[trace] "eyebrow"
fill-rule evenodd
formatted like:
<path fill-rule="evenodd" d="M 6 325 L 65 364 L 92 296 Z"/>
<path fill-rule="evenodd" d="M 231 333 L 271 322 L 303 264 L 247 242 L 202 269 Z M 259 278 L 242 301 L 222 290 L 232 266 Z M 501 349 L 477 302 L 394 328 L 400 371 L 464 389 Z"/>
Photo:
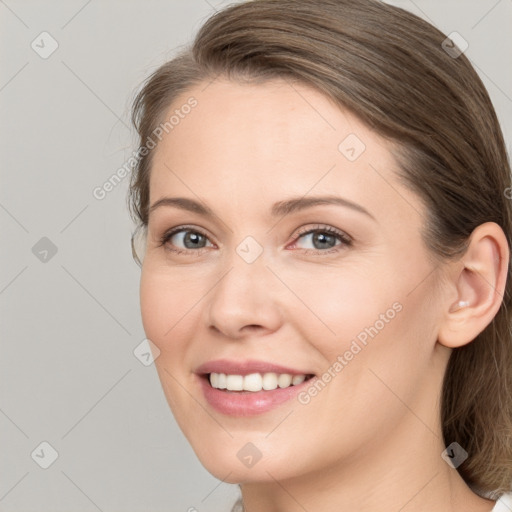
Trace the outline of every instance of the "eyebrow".
<path fill-rule="evenodd" d="M 322 205 L 334 205 L 347 207 L 364 214 L 376 221 L 375 217 L 367 210 L 360 205 L 344 198 L 330 195 L 331 196 L 321 196 L 299 197 L 277 202 L 271 207 L 271 215 L 274 217 L 280 217 L 312 207 Z M 149 209 L 149 214 L 159 207 L 166 206 L 173 207 L 199 214 L 199 215 L 213 217 L 215 215 L 211 209 L 203 204 L 192 199 L 180 197 L 165 197 L 156 201 Z"/>

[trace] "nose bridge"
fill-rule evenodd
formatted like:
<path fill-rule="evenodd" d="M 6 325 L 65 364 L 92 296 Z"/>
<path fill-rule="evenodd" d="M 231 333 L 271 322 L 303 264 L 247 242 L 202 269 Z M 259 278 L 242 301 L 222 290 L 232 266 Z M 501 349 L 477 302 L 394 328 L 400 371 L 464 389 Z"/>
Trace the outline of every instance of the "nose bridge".
<path fill-rule="evenodd" d="M 231 337 L 236 337 L 240 336 L 245 326 L 258 326 L 264 330 L 273 330 L 277 329 L 281 320 L 281 314 L 276 295 L 276 285 L 274 276 L 266 266 L 267 261 L 262 246 L 256 243 L 254 239 L 245 240 L 223 258 L 223 267 L 219 274 L 219 279 L 214 286 L 209 295 L 207 321 L 210 326 L 214 326 L 220 331 Z"/>

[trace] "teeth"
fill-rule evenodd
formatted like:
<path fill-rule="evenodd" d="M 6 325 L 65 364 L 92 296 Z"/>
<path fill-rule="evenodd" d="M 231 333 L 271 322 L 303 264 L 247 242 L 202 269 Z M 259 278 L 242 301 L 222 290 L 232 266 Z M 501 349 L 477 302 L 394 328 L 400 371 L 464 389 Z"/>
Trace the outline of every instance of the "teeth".
<path fill-rule="evenodd" d="M 227 378 L 225 374 L 216 374 L 218 375 L 218 379 L 217 384 L 218 389 L 226 389 L 227 385 Z"/>
<path fill-rule="evenodd" d="M 237 375 L 229 375 L 221 373 L 211 373 L 209 379 L 211 386 L 217 389 L 226 389 L 230 391 L 246 391 L 257 392 L 263 390 L 274 390 L 278 388 L 283 388 L 300 384 L 306 379 L 306 375 L 277 374 L 277 373 L 270 372 L 265 374 L 255 373 L 249 374 L 245 376 Z"/>
<path fill-rule="evenodd" d="M 260 391 L 262 388 L 262 375 L 257 373 L 246 375 L 243 379 L 243 389 L 247 391 Z"/>
<path fill-rule="evenodd" d="M 294 375 L 292 379 L 292 384 L 295 385 L 301 384 L 305 379 L 305 375 Z"/>
<path fill-rule="evenodd" d="M 227 375 L 226 378 L 226 387 L 228 390 L 239 391 L 243 390 L 244 386 L 244 377 L 240 375 Z"/>
<path fill-rule="evenodd" d="M 263 375 L 263 379 L 262 386 L 264 390 L 273 390 L 277 388 L 278 386 L 278 377 L 276 373 L 266 373 Z"/>
<path fill-rule="evenodd" d="M 284 388 L 288 387 L 292 384 L 293 380 L 293 377 L 289 374 L 280 374 L 277 380 L 278 385 L 280 388 Z"/>

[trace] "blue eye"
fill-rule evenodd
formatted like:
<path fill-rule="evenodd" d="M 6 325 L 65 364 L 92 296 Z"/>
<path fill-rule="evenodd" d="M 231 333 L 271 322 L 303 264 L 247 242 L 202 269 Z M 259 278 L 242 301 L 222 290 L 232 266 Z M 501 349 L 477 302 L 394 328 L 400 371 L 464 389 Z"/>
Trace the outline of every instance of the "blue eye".
<path fill-rule="evenodd" d="M 294 244 L 298 248 L 323 252 L 334 249 L 338 246 L 350 246 L 352 242 L 351 238 L 346 234 L 326 225 L 325 227 L 318 227 L 314 229 L 310 229 L 299 234 Z"/>
<path fill-rule="evenodd" d="M 313 248 L 318 250 L 325 249 L 330 249 L 341 243 L 337 236 L 324 232 L 317 231 L 301 236 L 299 240 L 307 241 L 314 246 Z M 302 248 L 308 248 L 303 245 Z"/>
<path fill-rule="evenodd" d="M 197 232 L 187 231 L 184 230 L 177 233 L 170 237 L 170 240 L 175 239 L 172 245 L 178 245 L 182 244 L 188 249 L 193 249 L 205 247 L 207 240 L 205 236 Z"/>
<path fill-rule="evenodd" d="M 205 234 L 195 229 L 180 227 L 165 233 L 159 242 L 161 246 L 165 245 L 169 246 L 169 249 L 179 252 L 186 250 L 191 250 L 200 249 L 213 245 Z"/>

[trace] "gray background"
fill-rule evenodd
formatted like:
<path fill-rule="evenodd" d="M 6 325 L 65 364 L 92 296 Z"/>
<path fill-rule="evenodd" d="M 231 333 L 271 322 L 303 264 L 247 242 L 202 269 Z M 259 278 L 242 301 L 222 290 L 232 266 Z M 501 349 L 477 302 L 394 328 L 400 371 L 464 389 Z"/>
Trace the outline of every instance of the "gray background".
<path fill-rule="evenodd" d="M 139 82 L 190 40 L 202 22 L 225 2 L 206 0 L 140 0 L 122 1 L 78 0 L 42 1 L 0 0 L 0 170 L 0 221 L 2 230 L 0 275 L 1 341 L 0 431 L 1 435 L 0 511 L 189 511 L 227 511 L 239 490 L 215 479 L 202 468 L 171 416 L 153 365 L 146 366 L 132 353 L 145 337 L 140 319 L 138 296 L 139 270 L 131 258 L 130 241 L 132 226 L 126 207 L 127 178 L 101 201 L 91 193 L 128 160 L 137 143 L 129 124 L 129 106 Z M 407 0 L 393 2 L 431 21 L 447 34 L 457 30 L 470 44 L 466 52 L 485 82 L 499 115 L 509 149 L 512 130 L 512 46 L 511 42 L 512 0 L 445 1 Z M 50 42 L 37 37 L 47 30 L 60 46 L 45 60 L 30 46 L 33 40 L 47 51 Z M 40 465 L 51 461 L 51 452 L 41 442 L 47 441 L 58 453 L 58 458 L 45 470 Z"/>

